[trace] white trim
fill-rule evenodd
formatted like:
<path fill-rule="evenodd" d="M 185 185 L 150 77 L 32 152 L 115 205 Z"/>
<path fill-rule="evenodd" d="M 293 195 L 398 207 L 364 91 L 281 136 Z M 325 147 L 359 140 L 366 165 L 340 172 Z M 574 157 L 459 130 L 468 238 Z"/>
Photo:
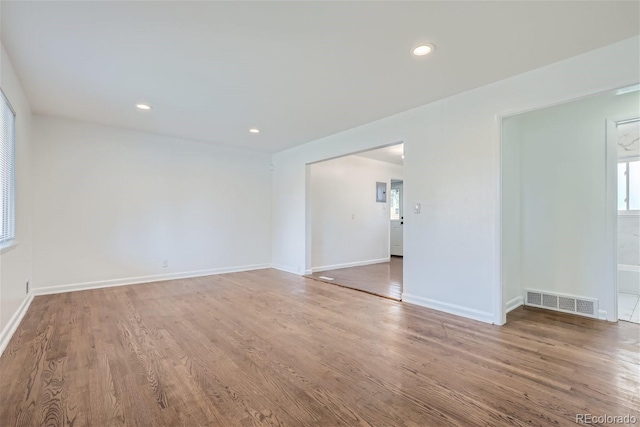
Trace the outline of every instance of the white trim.
<path fill-rule="evenodd" d="M 311 274 L 313 259 L 312 253 L 313 249 L 313 229 L 312 206 L 312 188 L 311 169 L 311 165 L 307 164 L 305 166 L 305 183 L 304 181 L 305 188 L 304 192 L 305 198 L 305 251 L 304 266 L 302 269 L 305 274 Z"/>
<path fill-rule="evenodd" d="M 0 243 L 0 254 L 4 253 L 12 248 L 16 247 L 19 243 L 18 241 L 14 239 L 10 239 L 10 240 Z"/>
<path fill-rule="evenodd" d="M 609 320 L 607 317 L 607 311 L 605 310 L 598 310 L 598 319 L 601 320 L 610 321 L 615 322 L 615 320 Z"/>
<path fill-rule="evenodd" d="M 310 270 L 314 273 L 319 272 L 352 267 L 363 266 L 382 263 L 390 262 L 390 257 L 378 259 L 362 261 L 331 265 L 327 266 L 314 267 Z"/>
<path fill-rule="evenodd" d="M 603 245 L 605 260 L 605 282 L 609 287 L 609 301 L 613 302 L 611 307 L 612 311 L 612 316 L 611 321 L 617 321 L 618 317 L 618 285 L 617 281 L 618 269 L 618 211 L 617 207 L 618 187 L 618 152 L 619 132 L 616 125 L 619 120 L 606 119 L 604 140 L 605 150 L 604 154 L 605 168 L 604 185 L 605 183 L 605 220 L 604 224 L 605 234 L 605 240 Z M 599 309 L 596 315 L 601 318 L 602 314 L 607 315 L 606 311 Z M 607 302 L 606 297 L 603 301 Z"/>
<path fill-rule="evenodd" d="M 640 272 L 640 265 L 632 265 L 622 264 L 618 264 L 618 271 L 625 271 L 636 272 Z"/>
<path fill-rule="evenodd" d="M 0 357 L 10 341 L 11 338 L 17 329 L 26 313 L 34 297 L 34 293 L 30 293 L 23 301 L 18 309 L 14 314 L 5 327 L 0 333 Z"/>
<path fill-rule="evenodd" d="M 300 275 L 296 270 L 292 268 L 287 266 L 275 265 L 272 264 L 270 267 L 271 268 L 288 273 L 300 276 Z"/>
<path fill-rule="evenodd" d="M 463 317 L 491 324 L 493 324 L 495 317 L 493 313 L 482 311 L 448 303 L 438 301 L 426 298 L 405 293 L 402 293 L 402 302 L 417 305 Z"/>
<path fill-rule="evenodd" d="M 503 281 L 503 185 L 504 161 L 503 156 L 504 148 L 503 127 L 504 129 L 503 121 L 508 116 L 506 112 L 500 112 L 494 116 L 493 131 L 493 138 L 497 143 L 496 157 L 493 161 L 497 162 L 498 171 L 494 185 L 497 195 L 496 199 L 494 227 L 494 268 L 497 273 L 494 279 L 492 297 L 493 323 L 497 325 L 502 325 L 506 324 L 506 319 L 507 311 L 505 310 L 504 297 L 506 287 Z"/>
<path fill-rule="evenodd" d="M 618 155 L 618 163 L 620 163 L 634 161 L 640 160 L 640 156 L 636 154 L 630 154 L 632 155 L 622 156 Z M 617 126 L 618 125 L 622 122 L 618 121 L 615 121 Z"/>
<path fill-rule="evenodd" d="M 618 173 L 620 163 L 625 165 L 625 198 L 624 200 L 626 209 L 620 210 L 617 211 L 619 216 L 628 215 L 640 215 L 640 210 L 636 209 L 628 209 L 630 204 L 630 191 L 629 168 L 629 163 L 640 161 L 640 156 L 634 154 L 630 156 L 620 157 L 617 150 L 619 147 L 619 130 L 618 130 L 616 143 L 617 167 L 616 172 Z M 616 197 L 620 191 L 618 187 L 618 183 L 616 178 Z M 619 122 L 616 120 L 616 131 Z M 616 205 L 618 204 L 618 200 L 616 198 Z"/>
<path fill-rule="evenodd" d="M 32 292 L 36 295 L 45 295 L 84 290 L 130 285 L 160 281 L 189 278 L 248 271 L 271 268 L 269 264 L 252 265 L 195 271 L 167 274 L 143 276 L 91 282 L 43 287 L 34 288 Z"/>
<path fill-rule="evenodd" d="M 523 305 L 524 305 L 524 298 L 523 296 L 519 296 L 510 300 L 506 303 L 505 312 L 508 313 L 513 310 Z"/>

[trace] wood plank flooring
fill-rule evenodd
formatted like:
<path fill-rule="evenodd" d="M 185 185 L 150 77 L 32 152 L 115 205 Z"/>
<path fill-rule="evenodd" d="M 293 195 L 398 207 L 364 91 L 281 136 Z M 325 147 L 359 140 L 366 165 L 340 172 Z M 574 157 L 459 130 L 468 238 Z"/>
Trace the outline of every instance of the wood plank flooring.
<path fill-rule="evenodd" d="M 403 275 L 403 258 L 393 256 L 389 262 L 383 263 L 318 272 L 308 276 L 309 277 L 327 283 L 345 287 L 387 298 L 400 301 L 402 297 Z M 326 280 L 321 277 L 330 277 L 335 280 Z"/>
<path fill-rule="evenodd" d="M 612 324 L 553 312 L 520 308 L 510 314 L 507 326 L 497 327 L 272 270 L 257 271 L 36 297 L 0 361 L 0 426 L 457 426 L 574 426 L 575 413 L 640 415 L 640 326 L 629 323 Z"/>

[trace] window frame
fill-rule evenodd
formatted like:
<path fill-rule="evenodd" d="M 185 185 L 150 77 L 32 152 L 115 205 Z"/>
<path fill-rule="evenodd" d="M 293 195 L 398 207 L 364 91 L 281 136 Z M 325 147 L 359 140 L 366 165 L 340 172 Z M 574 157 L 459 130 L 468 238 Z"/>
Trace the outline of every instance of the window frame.
<path fill-rule="evenodd" d="M 10 174 L 8 189 L 9 193 L 8 202 L 8 212 L 9 218 L 6 223 L 7 227 L 6 231 L 4 228 L 5 223 L 4 218 L 0 217 L 0 250 L 16 245 L 16 187 L 15 183 L 16 179 L 16 142 L 17 116 L 16 112 L 4 91 L 0 87 L 0 102 L 5 102 L 13 117 L 13 131 L 9 142 L 10 146 L 9 165 L 8 169 Z M 4 147 L 0 144 L 0 151 L 4 151 Z M 4 216 L 4 209 L 2 214 Z"/>
<path fill-rule="evenodd" d="M 640 161 L 640 156 L 634 155 L 632 156 L 627 156 L 618 158 L 617 165 L 626 164 L 625 181 L 625 188 L 626 192 L 625 197 L 626 209 L 622 210 L 618 210 L 618 215 L 623 216 L 640 216 L 640 210 L 629 210 L 630 197 L 629 190 L 630 192 L 629 177 L 629 163 L 631 162 Z"/>
<path fill-rule="evenodd" d="M 390 195 L 389 199 L 390 201 L 389 206 L 390 204 L 390 220 L 393 221 L 400 221 L 401 219 L 400 208 L 400 189 L 397 187 L 391 187 L 389 195 Z M 397 218 L 393 218 L 394 212 L 393 214 L 394 204 L 394 192 L 397 193 L 398 205 L 398 209 Z"/>

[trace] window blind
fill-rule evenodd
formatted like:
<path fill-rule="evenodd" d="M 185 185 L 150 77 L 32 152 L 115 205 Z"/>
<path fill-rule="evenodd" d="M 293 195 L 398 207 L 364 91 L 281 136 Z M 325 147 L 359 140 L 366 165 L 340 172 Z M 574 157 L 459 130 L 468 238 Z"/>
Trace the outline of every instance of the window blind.
<path fill-rule="evenodd" d="M 15 238 L 15 113 L 1 90 L 0 111 L 0 216 L 1 220 L 0 239 L 0 244 L 5 243 Z"/>

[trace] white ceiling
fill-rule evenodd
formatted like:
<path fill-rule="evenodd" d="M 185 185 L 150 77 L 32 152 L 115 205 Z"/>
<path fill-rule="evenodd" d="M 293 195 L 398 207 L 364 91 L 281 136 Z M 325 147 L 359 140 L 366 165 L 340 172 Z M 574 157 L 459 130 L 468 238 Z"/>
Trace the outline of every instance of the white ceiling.
<path fill-rule="evenodd" d="M 404 144 L 397 144 L 395 145 L 389 146 L 378 149 L 366 151 L 356 155 L 358 156 L 385 162 L 399 165 L 403 165 Z"/>
<path fill-rule="evenodd" d="M 75 1 L 18 2 L 2 1 L 1 39 L 15 65 L 34 112 L 215 143 L 273 152 L 291 147 L 637 35 L 640 15 L 638 2 L 591 1 L 437 2 L 240 2 L 109 2 Z M 436 44 L 436 51 L 430 56 L 415 59 L 408 52 L 420 40 Z M 136 111 L 134 104 L 147 101 L 155 108 L 149 112 Z M 252 125 L 263 130 L 257 135 L 247 133 Z"/>

